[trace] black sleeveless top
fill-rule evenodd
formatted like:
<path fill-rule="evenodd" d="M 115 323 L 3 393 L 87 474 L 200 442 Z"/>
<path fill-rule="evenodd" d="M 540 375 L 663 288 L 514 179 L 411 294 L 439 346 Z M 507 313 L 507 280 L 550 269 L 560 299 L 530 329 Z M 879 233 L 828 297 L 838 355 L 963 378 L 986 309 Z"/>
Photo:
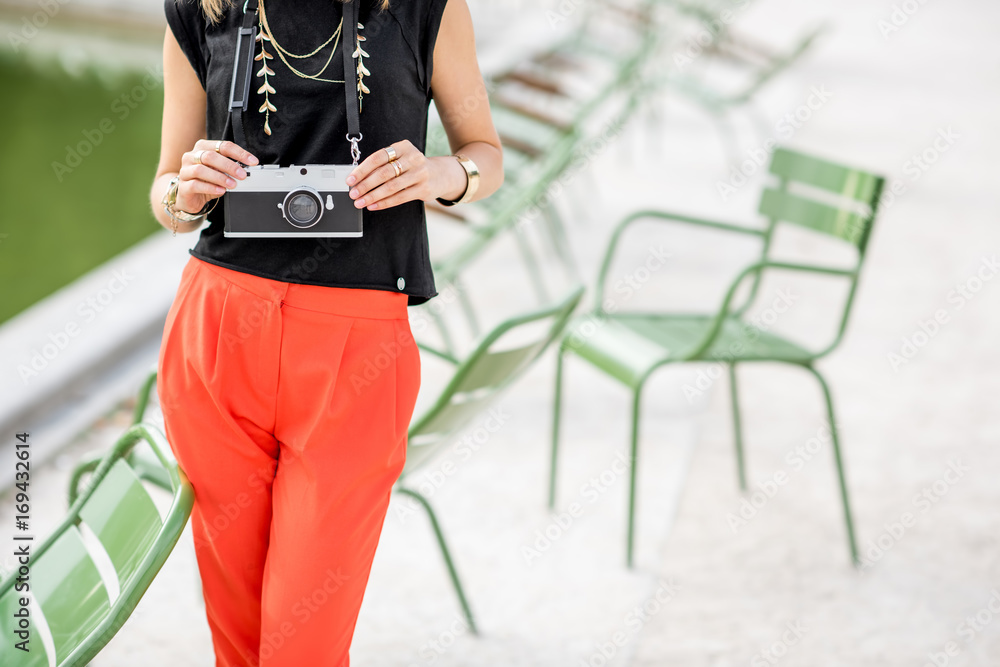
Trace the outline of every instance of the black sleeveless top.
<path fill-rule="evenodd" d="M 225 238 L 223 231 L 225 201 L 219 200 L 191 253 L 200 259 L 235 270 L 291 283 L 386 290 L 408 294 L 409 305 L 421 304 L 437 294 L 429 259 L 424 203 L 418 200 L 386 209 L 363 212 L 364 235 L 359 238 Z M 380 0 L 356 0 L 358 8 L 367 73 L 363 80 L 370 92 L 364 94 L 360 117 L 362 158 L 399 140 L 408 139 L 423 152 L 425 145 L 433 50 L 446 0 L 392 0 L 387 10 L 378 9 Z M 272 47 L 268 81 L 275 93 L 258 92 L 265 80 L 254 75 L 244 124 L 248 147 L 262 164 L 350 164 L 343 83 L 320 82 L 299 77 L 290 70 Z M 166 20 L 179 45 L 191 63 L 207 93 L 207 138 L 233 140 L 227 112 L 237 31 L 242 18 L 242 2 L 237 0 L 216 25 L 207 20 L 197 0 L 165 0 Z M 293 54 L 307 54 L 323 43 L 336 29 L 343 13 L 339 0 L 265 0 L 268 24 L 276 41 Z M 286 59 L 304 74 L 316 75 L 330 55 L 333 41 L 309 59 Z M 343 63 L 339 45 L 322 78 L 343 80 Z M 265 102 L 265 95 L 276 110 L 269 114 L 270 137 L 264 132 L 265 114 L 257 111 Z M 254 74 L 260 69 L 260 61 L 254 63 Z"/>

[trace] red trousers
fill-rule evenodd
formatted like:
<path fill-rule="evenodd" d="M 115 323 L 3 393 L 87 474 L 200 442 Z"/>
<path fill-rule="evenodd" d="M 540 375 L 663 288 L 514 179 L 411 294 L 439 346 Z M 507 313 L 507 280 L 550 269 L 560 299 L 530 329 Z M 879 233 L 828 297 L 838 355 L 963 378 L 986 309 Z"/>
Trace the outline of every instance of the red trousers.
<path fill-rule="evenodd" d="M 166 321 L 160 354 L 158 389 L 169 443 L 196 493 L 191 522 L 217 667 L 344 667 L 393 485 L 404 465 L 407 431 L 420 385 L 420 360 L 407 320 L 407 295 L 385 291 L 290 284 L 231 270 L 190 257 Z"/>

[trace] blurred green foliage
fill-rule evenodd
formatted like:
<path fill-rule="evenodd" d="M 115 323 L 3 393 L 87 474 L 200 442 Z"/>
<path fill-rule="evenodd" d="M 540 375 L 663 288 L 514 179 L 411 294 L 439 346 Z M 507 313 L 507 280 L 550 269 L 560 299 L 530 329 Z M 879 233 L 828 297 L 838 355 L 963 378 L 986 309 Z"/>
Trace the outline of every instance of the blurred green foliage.
<path fill-rule="evenodd" d="M 0 54 L 0 283 L 0 323 L 161 228 L 150 213 L 148 194 L 158 159 L 162 105 L 162 81 L 158 71 L 111 74 L 90 70 L 70 75 L 57 61 L 31 62 L 7 52 Z"/>

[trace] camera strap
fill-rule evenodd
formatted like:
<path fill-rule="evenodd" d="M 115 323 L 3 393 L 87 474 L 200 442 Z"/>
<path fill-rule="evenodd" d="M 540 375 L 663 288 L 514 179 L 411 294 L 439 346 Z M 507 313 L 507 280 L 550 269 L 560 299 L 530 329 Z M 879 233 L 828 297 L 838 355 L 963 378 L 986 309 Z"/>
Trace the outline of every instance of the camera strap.
<path fill-rule="evenodd" d="M 243 121 L 243 115 L 248 105 L 255 44 L 258 30 L 258 0 L 246 0 L 243 9 L 243 21 L 238 33 L 234 60 L 229 107 L 234 138 L 238 145 L 248 150 Z"/>
<path fill-rule="evenodd" d="M 250 151 L 242 118 L 249 102 L 256 40 L 258 33 L 258 0 L 245 0 L 241 27 L 238 31 L 231 86 L 229 108 L 234 139 L 238 145 Z M 344 85 L 348 131 L 346 137 L 351 144 L 352 163 L 357 166 L 360 156 L 358 143 L 363 137 L 360 131 L 360 110 L 357 74 L 354 58 L 358 40 L 357 0 L 342 3 L 343 11 L 342 46 L 344 69 Z M 350 35 L 350 42 L 343 37 Z"/>
<path fill-rule="evenodd" d="M 346 137 L 351 144 L 351 152 L 353 165 L 357 165 L 360 157 L 358 143 L 363 137 L 360 131 L 360 105 L 359 98 L 360 84 L 357 78 L 357 70 L 354 61 L 358 44 L 358 24 L 356 0 L 350 0 L 343 4 L 342 50 L 343 54 L 345 102 L 348 130 Z M 346 40 L 346 35 L 350 35 L 350 45 Z"/>

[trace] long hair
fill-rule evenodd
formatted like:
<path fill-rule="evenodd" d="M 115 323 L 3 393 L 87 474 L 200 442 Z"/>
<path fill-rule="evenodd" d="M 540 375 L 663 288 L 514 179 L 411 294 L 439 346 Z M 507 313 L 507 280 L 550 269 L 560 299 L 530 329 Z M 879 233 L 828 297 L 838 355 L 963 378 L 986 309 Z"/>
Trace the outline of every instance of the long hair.
<path fill-rule="evenodd" d="M 226 10 L 233 6 L 236 0 L 199 0 L 205 15 L 209 18 L 212 23 L 218 23 L 221 19 Z M 390 0 L 382 0 L 378 3 L 379 9 L 384 10 L 388 8 Z M 351 0 L 333 0 L 339 2 L 345 2 Z"/>

